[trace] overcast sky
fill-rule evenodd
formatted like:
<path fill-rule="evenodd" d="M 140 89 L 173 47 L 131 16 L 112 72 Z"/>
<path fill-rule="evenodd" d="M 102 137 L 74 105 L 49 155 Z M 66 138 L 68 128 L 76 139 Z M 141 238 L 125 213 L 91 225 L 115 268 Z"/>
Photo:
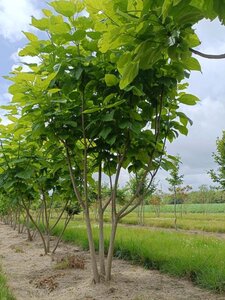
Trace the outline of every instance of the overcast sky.
<path fill-rule="evenodd" d="M 199 185 L 204 184 L 211 185 L 212 183 L 207 171 L 216 167 L 213 161 L 212 154 L 216 149 L 216 138 L 221 137 L 222 132 L 225 128 L 225 60 L 210 60 L 199 58 L 202 68 L 202 73 L 197 72 L 193 72 L 190 79 L 190 83 L 189 92 L 194 94 L 200 98 L 201 102 L 195 106 L 185 107 L 185 111 L 194 123 L 190 129 L 188 137 L 181 136 L 172 144 L 168 144 L 167 149 L 170 154 L 180 154 L 182 163 L 180 169 L 181 174 L 184 174 L 184 184 L 191 184 L 195 190 Z M 38 17 L 40 16 L 40 9 L 46 6 L 46 2 L 41 0 L 0 0 L 0 37 L 1 41 L 0 54 L 0 103 L 4 104 L 8 102 L 10 97 L 7 92 L 9 84 L 2 76 L 7 75 L 18 62 L 18 58 L 17 53 L 19 48 L 22 48 L 26 41 L 21 31 L 30 31 L 29 24 L 31 15 Z M 225 53 L 225 27 L 221 26 L 218 21 L 211 22 L 203 21 L 196 26 L 196 31 L 200 38 L 202 45 L 198 48 L 203 52 L 215 54 Z M 167 190 L 167 183 L 165 179 L 169 174 L 161 171 L 158 176 L 163 190 Z M 127 178 L 127 174 L 123 174 L 121 180 L 122 183 Z"/>

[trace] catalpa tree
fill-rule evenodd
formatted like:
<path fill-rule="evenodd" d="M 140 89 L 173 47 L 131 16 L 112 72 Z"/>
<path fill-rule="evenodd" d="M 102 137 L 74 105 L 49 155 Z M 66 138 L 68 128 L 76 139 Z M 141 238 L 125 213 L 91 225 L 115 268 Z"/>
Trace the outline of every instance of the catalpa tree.
<path fill-rule="evenodd" d="M 57 147 L 64 155 L 64 161 L 67 165 L 75 197 L 84 211 L 94 280 L 97 284 L 102 277 L 110 281 L 115 238 L 118 222 L 137 207 L 144 195 L 139 196 L 147 179 L 150 187 L 160 167 L 167 170 L 173 167 L 174 157 L 167 155 L 165 149 L 166 141 L 172 142 L 180 133 L 186 135 L 188 131 L 187 126 L 191 121 L 180 108 L 181 104 L 194 105 L 198 101 L 197 97 L 186 93 L 187 84 L 185 80 L 192 70 L 201 70 L 200 65 L 192 53 L 199 53 L 193 48 L 201 44 L 192 27 L 195 23 L 204 18 L 214 19 L 218 14 L 222 21 L 224 17 L 221 7 L 223 1 L 135 0 L 118 0 L 102 1 L 57 0 L 49 3 L 50 10 L 44 9 L 42 19 L 32 18 L 32 25 L 37 29 L 46 33 L 46 39 L 41 39 L 32 33 L 24 32 L 29 41 L 19 55 L 39 58 L 39 64 L 28 64 L 29 70 L 25 70 L 21 67 L 15 70 L 9 78 L 13 82 L 9 90 L 13 97 L 8 109 L 11 114 L 19 115 L 18 126 L 28 121 L 33 124 L 26 133 L 29 138 L 37 138 L 49 153 Z M 122 207 L 117 205 L 117 192 L 122 168 L 133 173 L 141 172 L 142 176 L 138 180 L 133 196 Z M 92 188 L 94 173 L 97 178 L 97 197 L 99 220 L 99 260 L 100 268 L 98 268 L 92 230 L 92 223 L 90 217 L 90 192 Z M 105 248 L 104 227 L 103 217 L 107 206 L 111 206 L 111 233 L 108 249 Z M 103 175 L 107 177 L 110 184 L 110 195 L 107 201 L 102 200 Z"/>

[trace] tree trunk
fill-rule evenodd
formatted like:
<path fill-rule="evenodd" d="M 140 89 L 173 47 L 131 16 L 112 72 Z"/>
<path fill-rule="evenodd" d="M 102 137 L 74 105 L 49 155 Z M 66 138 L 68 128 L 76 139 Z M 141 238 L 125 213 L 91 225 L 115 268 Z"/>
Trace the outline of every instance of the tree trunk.
<path fill-rule="evenodd" d="M 106 270 L 106 281 L 110 281 L 111 279 L 112 260 L 113 258 L 114 248 L 116 233 L 118 222 L 116 219 L 112 224 L 110 240 L 108 251 L 107 259 Z"/>
<path fill-rule="evenodd" d="M 30 230 L 29 220 L 29 216 L 27 213 L 26 219 L 26 223 L 27 235 L 28 241 L 32 241 L 33 240 L 32 237 Z"/>
<path fill-rule="evenodd" d="M 91 225 L 90 217 L 89 213 L 88 208 L 86 208 L 85 215 L 85 219 L 87 232 L 89 245 L 89 249 L 91 258 L 92 269 L 94 278 L 93 279 L 94 283 L 98 283 L 100 282 L 100 278 L 98 270 L 96 256 L 94 242 L 92 230 Z"/>
<path fill-rule="evenodd" d="M 64 227 L 60 235 L 59 236 L 55 246 L 52 252 L 52 253 L 56 253 L 55 252 L 57 249 L 59 244 L 66 229 L 72 217 L 72 216 L 73 215 L 69 216 L 68 217 L 65 221 Z"/>
<path fill-rule="evenodd" d="M 99 257 L 100 271 L 100 275 L 105 276 L 105 262 L 104 239 L 104 226 L 103 213 L 102 209 L 103 208 L 99 209 Z"/>
<path fill-rule="evenodd" d="M 177 230 L 177 208 L 176 210 L 177 206 L 176 208 L 177 202 L 177 201 L 176 197 L 177 199 L 176 190 L 174 190 L 174 222 L 175 230 Z"/>

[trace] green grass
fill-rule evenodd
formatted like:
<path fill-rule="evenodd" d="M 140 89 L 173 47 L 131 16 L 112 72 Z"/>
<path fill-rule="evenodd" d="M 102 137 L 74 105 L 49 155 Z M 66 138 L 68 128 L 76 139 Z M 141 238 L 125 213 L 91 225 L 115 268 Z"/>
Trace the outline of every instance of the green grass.
<path fill-rule="evenodd" d="M 177 205 L 177 212 L 179 212 L 182 210 L 187 213 L 225 213 L 225 203 L 210 203 L 208 204 L 189 204 Z M 174 205 L 170 205 L 166 204 L 168 205 L 161 205 L 160 207 L 160 211 L 163 213 L 173 213 L 174 209 Z M 146 205 L 145 208 L 145 212 L 154 212 L 154 206 L 152 205 Z"/>
<path fill-rule="evenodd" d="M 215 238 L 210 238 L 171 232 L 157 232 L 144 228 L 130 228 L 118 227 L 114 256 L 132 261 L 147 268 L 155 269 L 180 277 L 184 277 L 205 288 L 220 292 L 225 292 L 225 242 Z M 85 227 L 80 223 L 72 222 L 64 234 L 63 239 L 81 246 L 85 249 L 88 249 L 88 244 Z M 94 231 L 94 237 L 96 249 L 98 248 L 98 230 L 95 226 Z M 110 228 L 106 226 L 106 245 L 107 247 Z M 60 233 L 60 224 L 55 230 L 55 234 Z"/>
<path fill-rule="evenodd" d="M 209 232 L 225 233 L 225 213 L 208 213 L 204 214 L 200 213 L 189 213 L 182 216 L 178 213 L 177 216 L 177 228 L 185 230 L 198 230 L 202 231 Z M 160 217 L 156 217 L 155 213 L 149 212 L 145 212 L 144 225 L 152 227 L 165 228 L 174 228 L 174 213 L 160 213 Z M 139 225 L 139 220 L 137 212 L 133 212 L 121 220 L 121 224 Z M 110 213 L 106 212 L 104 219 L 105 223 L 110 221 Z M 83 217 L 80 215 L 75 217 L 76 220 L 82 221 Z M 94 217 L 91 218 L 94 220 Z"/>
<path fill-rule="evenodd" d="M 1 267 L 0 269 L 0 300 L 15 300 L 15 297 L 12 295 L 7 286 L 6 280 L 5 275 L 4 277 Z"/>
<path fill-rule="evenodd" d="M 181 218 L 178 214 L 177 222 L 177 226 L 179 229 L 190 230 L 200 230 L 208 232 L 212 232 L 225 233 L 225 216 L 218 218 L 211 216 L 210 217 L 196 214 L 194 219 L 191 215 L 184 216 Z M 144 225 L 148 226 L 166 228 L 174 228 L 174 216 L 171 214 L 161 214 L 160 218 L 155 217 L 146 212 L 144 221 Z M 133 214 L 122 219 L 121 223 L 125 224 L 129 224 L 138 225 L 138 217 Z M 106 216 L 105 220 L 109 220 Z"/>

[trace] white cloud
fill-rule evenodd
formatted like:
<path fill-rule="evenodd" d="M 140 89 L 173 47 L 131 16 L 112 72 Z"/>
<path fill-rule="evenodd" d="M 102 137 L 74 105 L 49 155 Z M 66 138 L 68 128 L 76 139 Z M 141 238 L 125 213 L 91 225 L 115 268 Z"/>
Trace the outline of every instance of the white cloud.
<path fill-rule="evenodd" d="M 175 155 L 180 154 L 182 163 L 180 167 L 180 173 L 184 175 L 185 184 L 191 184 L 195 190 L 199 185 L 204 184 L 212 185 L 213 184 L 207 172 L 211 169 L 216 167 L 211 154 L 216 151 L 216 141 L 217 137 L 221 137 L 222 131 L 225 127 L 225 99 L 222 101 L 206 98 L 195 106 L 185 107 L 185 113 L 194 121 L 193 126 L 189 129 L 189 133 L 187 137 L 182 135 L 175 141 L 171 144 L 166 145 L 169 153 Z M 168 183 L 164 180 L 169 175 L 162 171 L 159 174 L 159 178 L 167 189 Z"/>
<path fill-rule="evenodd" d="M 37 10 L 37 0 L 0 0 L 0 34 L 6 39 L 12 42 L 17 41 L 23 38 L 22 30 L 26 31 L 29 27 L 30 20 L 32 15 L 38 16 L 40 14 L 40 10 Z"/>
<path fill-rule="evenodd" d="M 15 64 L 13 64 L 11 69 L 13 70 L 19 66 L 23 66 L 23 71 L 27 72 L 30 71 L 29 67 L 26 65 L 22 65 L 24 64 L 22 63 L 35 64 L 39 64 L 41 62 L 39 58 L 38 57 L 26 56 L 20 57 L 18 53 L 20 52 L 21 48 L 18 48 L 17 52 L 15 52 L 11 55 L 11 59 L 13 60 Z"/>

